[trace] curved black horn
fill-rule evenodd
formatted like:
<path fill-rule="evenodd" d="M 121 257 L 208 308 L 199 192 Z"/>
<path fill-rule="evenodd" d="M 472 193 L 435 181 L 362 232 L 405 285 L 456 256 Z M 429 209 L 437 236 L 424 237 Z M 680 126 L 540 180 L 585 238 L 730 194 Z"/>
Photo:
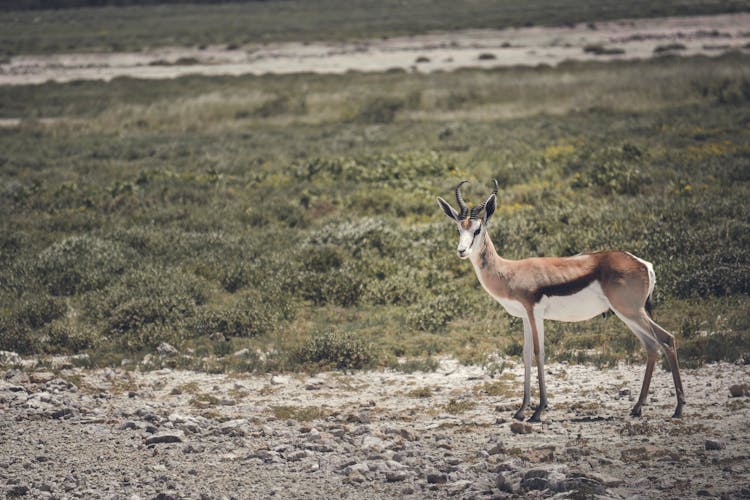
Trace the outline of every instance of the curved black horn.
<path fill-rule="evenodd" d="M 499 189 L 499 185 L 497 180 L 493 178 L 494 188 L 492 192 L 485 201 L 476 207 L 472 208 L 470 218 L 472 219 L 476 219 L 484 208 L 487 202 L 492 195 L 497 195 Z"/>
<path fill-rule="evenodd" d="M 469 209 L 464 201 L 460 191 L 462 185 L 469 182 L 468 180 L 464 180 L 457 185 L 455 189 L 456 198 L 459 205 L 460 210 L 459 219 L 465 219 Z"/>

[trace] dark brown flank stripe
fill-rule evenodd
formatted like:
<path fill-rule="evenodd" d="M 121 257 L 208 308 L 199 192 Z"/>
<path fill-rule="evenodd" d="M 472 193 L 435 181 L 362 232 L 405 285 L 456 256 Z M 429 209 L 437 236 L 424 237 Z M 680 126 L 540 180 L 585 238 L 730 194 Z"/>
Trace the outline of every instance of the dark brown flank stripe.
<path fill-rule="evenodd" d="M 595 269 L 590 272 L 579 277 L 573 280 L 564 282 L 565 283 L 551 284 L 537 289 L 533 294 L 534 303 L 538 303 L 544 296 L 550 297 L 555 296 L 568 296 L 577 293 L 587 287 L 594 281 L 598 279 L 598 274 Z"/>

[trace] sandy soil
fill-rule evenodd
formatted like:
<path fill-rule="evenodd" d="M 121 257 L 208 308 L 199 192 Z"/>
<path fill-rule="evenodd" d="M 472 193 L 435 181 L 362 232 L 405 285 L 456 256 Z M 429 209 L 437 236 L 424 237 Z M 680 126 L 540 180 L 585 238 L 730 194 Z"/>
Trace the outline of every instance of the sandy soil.
<path fill-rule="evenodd" d="M 472 498 L 596 498 L 692 498 L 700 496 L 734 498 L 750 497 L 750 392 L 731 398 L 729 386 L 750 382 L 750 365 L 717 364 L 683 372 L 688 402 L 683 419 L 670 419 L 674 404 L 669 373 L 658 371 L 644 416 L 636 420 L 627 415 L 639 388 L 643 367 L 623 365 L 610 369 L 553 363 L 547 368 L 551 407 L 540 424 L 517 423 L 510 418 L 521 397 L 522 364 L 505 359 L 500 374 L 443 359 L 437 372 L 407 374 L 389 371 L 303 375 L 216 375 L 165 369 L 151 372 L 65 368 L 57 372 L 6 368 L 0 376 L 0 486 L 10 496 L 23 494 L 33 498 Z"/>
<path fill-rule="evenodd" d="M 52 80 L 60 82 L 75 80 L 108 80 L 122 76 L 157 79 L 192 74 L 216 75 L 279 74 L 307 72 L 342 73 L 349 71 L 384 71 L 395 68 L 424 72 L 455 69 L 463 67 L 490 67 L 544 64 L 555 65 L 567 60 L 640 59 L 654 57 L 656 48 L 678 43 L 684 47 L 666 53 L 718 55 L 728 50 L 750 50 L 750 13 L 715 16 L 627 20 L 566 27 L 534 27 L 513 29 L 464 31 L 352 42 L 284 43 L 245 46 L 236 50 L 214 47 L 203 49 L 178 47 L 158 49 L 135 53 L 110 53 L 35 55 L 17 56 L 0 65 L 0 85 L 36 84 Z"/>

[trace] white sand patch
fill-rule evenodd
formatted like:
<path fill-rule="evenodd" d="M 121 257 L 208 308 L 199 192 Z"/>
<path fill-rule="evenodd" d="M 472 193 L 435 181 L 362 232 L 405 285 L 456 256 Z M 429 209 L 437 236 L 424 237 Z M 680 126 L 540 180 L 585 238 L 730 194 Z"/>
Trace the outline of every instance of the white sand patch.
<path fill-rule="evenodd" d="M 281 43 L 245 46 L 235 50 L 213 47 L 204 49 L 172 47 L 133 53 L 109 53 L 30 55 L 17 56 L 0 65 L 0 85 L 38 84 L 48 81 L 65 82 L 75 80 L 109 80 L 123 76 L 147 79 L 173 78 L 190 74 L 223 75 L 312 73 L 339 74 L 350 71 L 379 72 L 395 69 L 424 72 L 449 71 L 464 67 L 492 67 L 555 65 L 567 60 L 623 60 L 651 58 L 657 55 L 656 48 L 678 43 L 685 47 L 671 52 L 686 55 L 718 55 L 729 50 L 746 50 L 750 39 L 750 13 L 725 15 L 624 20 L 566 27 L 532 27 L 497 30 L 474 30 L 345 42 Z"/>

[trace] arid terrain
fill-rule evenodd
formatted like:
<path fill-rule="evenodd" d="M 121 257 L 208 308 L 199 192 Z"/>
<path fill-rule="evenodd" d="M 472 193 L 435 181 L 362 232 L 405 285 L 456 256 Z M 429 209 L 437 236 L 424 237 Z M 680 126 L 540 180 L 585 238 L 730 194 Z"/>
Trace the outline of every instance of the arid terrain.
<path fill-rule="evenodd" d="M 291 43 L 273 43 L 230 48 L 214 46 L 201 48 L 171 47 L 132 53 L 67 54 L 15 56 L 0 64 L 0 85 L 23 85 L 48 81 L 105 80 L 125 76 L 150 79 L 171 78 L 189 74 L 218 75 L 313 73 L 344 73 L 348 71 L 383 71 L 398 69 L 428 72 L 453 70 L 464 67 L 536 66 L 542 64 L 554 66 L 564 61 L 585 60 L 643 59 L 666 54 L 695 55 L 718 55 L 729 50 L 746 50 L 750 39 L 750 14 L 739 13 L 728 15 L 627 20 L 560 27 L 531 27 L 497 30 L 476 30 L 347 42 Z"/>
<path fill-rule="evenodd" d="M 436 372 L 329 372 L 312 375 L 217 375 L 162 369 L 157 371 L 87 370 L 69 367 L 57 371 L 7 368 L 0 383 L 1 435 L 0 477 L 8 496 L 26 495 L 35 498 L 418 498 L 433 497 L 682 498 L 699 497 L 747 498 L 750 493 L 750 401 L 748 397 L 749 365 L 715 364 L 684 372 L 688 403 L 683 419 L 670 419 L 674 403 L 669 373 L 657 372 L 649 404 L 639 420 L 627 416 L 639 387 L 643 366 L 623 365 L 611 369 L 554 363 L 547 368 L 551 407 L 541 424 L 516 423 L 510 417 L 521 396 L 522 366 L 508 359 L 485 369 L 444 359 Z"/>

